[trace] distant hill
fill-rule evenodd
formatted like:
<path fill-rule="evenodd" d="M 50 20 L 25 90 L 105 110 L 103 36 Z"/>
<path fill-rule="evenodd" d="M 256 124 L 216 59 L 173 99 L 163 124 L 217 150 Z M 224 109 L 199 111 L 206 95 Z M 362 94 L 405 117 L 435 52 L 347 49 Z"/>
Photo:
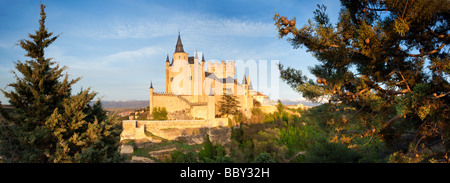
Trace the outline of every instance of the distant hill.
<path fill-rule="evenodd" d="M 103 108 L 107 109 L 114 108 L 143 108 L 148 106 L 149 105 L 149 101 L 147 100 L 129 100 L 127 101 L 101 101 L 102 103 Z"/>
<path fill-rule="evenodd" d="M 306 106 L 312 106 L 310 107 L 317 106 L 322 104 L 324 103 L 315 103 L 299 99 L 280 99 L 281 103 L 284 105 L 298 105 L 296 104 L 301 103 Z"/>

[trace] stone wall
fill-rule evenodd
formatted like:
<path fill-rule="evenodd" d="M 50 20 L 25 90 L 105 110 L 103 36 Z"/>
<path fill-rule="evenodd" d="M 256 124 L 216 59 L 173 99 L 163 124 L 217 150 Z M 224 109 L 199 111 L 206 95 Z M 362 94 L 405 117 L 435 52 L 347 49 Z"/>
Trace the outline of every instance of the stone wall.
<path fill-rule="evenodd" d="M 192 116 L 193 116 L 198 119 L 208 119 L 208 106 L 206 105 L 199 105 L 197 106 L 192 106 L 191 112 Z"/>
<path fill-rule="evenodd" d="M 215 108 L 208 105 L 209 102 L 215 103 L 214 98 L 208 97 L 206 102 L 191 102 L 194 100 L 194 96 L 183 96 L 171 94 L 163 93 L 153 93 L 152 98 L 154 100 L 150 102 L 153 107 L 165 107 L 169 115 L 176 116 L 175 113 L 180 112 L 184 113 L 186 116 L 190 116 L 187 119 L 201 119 L 205 120 L 214 118 L 215 112 Z M 175 119 L 180 119 L 179 117 Z M 185 119 L 187 118 L 183 118 L 181 119 Z"/>
<path fill-rule="evenodd" d="M 216 118 L 211 120 L 174 120 L 152 121 L 130 120 L 123 120 L 122 123 L 123 130 L 121 136 L 121 140 L 130 139 L 147 139 L 151 140 L 153 137 L 149 136 L 149 133 L 164 139 L 170 140 L 174 140 L 180 137 L 186 136 L 186 129 L 193 129 L 208 128 L 221 127 L 228 126 L 228 118 Z"/>
<path fill-rule="evenodd" d="M 158 107 L 165 107 L 168 113 L 171 113 L 177 111 L 186 110 L 190 110 L 190 106 L 188 102 L 183 100 L 183 98 L 172 94 L 162 94 L 154 93 L 153 98 L 153 106 Z"/>

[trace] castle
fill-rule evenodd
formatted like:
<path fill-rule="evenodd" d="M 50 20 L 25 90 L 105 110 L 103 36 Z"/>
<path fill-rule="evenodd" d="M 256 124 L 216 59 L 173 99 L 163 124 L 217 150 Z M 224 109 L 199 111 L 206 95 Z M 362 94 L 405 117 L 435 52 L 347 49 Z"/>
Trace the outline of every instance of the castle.
<path fill-rule="evenodd" d="M 235 62 L 231 61 L 212 62 L 210 61 L 206 62 L 203 53 L 201 61 L 198 57 L 197 50 L 193 56 L 189 56 L 184 50 L 180 35 L 179 33 L 172 59 L 170 60 L 168 54 L 165 63 L 165 69 L 166 73 L 165 78 L 165 92 L 155 92 L 152 83 L 150 85 L 149 97 L 150 119 L 153 107 L 165 107 L 168 113 L 169 120 L 189 120 L 196 119 L 211 120 L 221 115 L 219 112 L 220 107 L 219 103 L 222 99 L 222 95 L 234 95 L 239 104 L 238 108 L 245 116 L 250 116 L 253 105 L 253 96 L 256 92 L 252 90 L 250 78 L 244 75 L 241 84 L 235 77 Z"/>

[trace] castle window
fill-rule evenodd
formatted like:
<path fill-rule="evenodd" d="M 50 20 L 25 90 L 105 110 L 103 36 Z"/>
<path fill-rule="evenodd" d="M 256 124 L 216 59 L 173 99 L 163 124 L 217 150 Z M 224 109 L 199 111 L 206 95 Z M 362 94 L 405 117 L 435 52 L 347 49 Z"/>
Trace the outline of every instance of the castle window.
<path fill-rule="evenodd" d="M 192 80 L 192 76 L 189 76 L 189 79 Z"/>
<path fill-rule="evenodd" d="M 170 81 L 173 82 L 173 78 L 174 77 L 170 78 Z"/>

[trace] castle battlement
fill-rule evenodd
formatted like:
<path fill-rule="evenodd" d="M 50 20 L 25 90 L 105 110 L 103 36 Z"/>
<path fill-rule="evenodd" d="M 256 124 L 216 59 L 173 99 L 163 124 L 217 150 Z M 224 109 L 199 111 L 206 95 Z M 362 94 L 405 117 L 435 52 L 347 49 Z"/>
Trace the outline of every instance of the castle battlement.
<path fill-rule="evenodd" d="M 206 62 L 207 66 L 207 68 L 213 67 L 217 68 L 230 67 L 235 67 L 235 62 L 231 60 L 227 61 L 228 62 L 222 61 L 220 63 L 216 60 L 217 61 L 210 61 Z"/>
<path fill-rule="evenodd" d="M 165 95 L 170 96 L 174 96 L 176 95 L 170 92 L 169 93 L 163 92 L 153 92 L 153 95 Z"/>
<path fill-rule="evenodd" d="M 156 96 L 171 96 L 176 97 L 188 104 L 190 106 L 203 106 L 207 105 L 207 102 L 192 102 L 187 99 L 181 95 L 177 95 L 172 93 L 160 92 L 153 92 L 153 95 Z"/>
<path fill-rule="evenodd" d="M 221 61 L 220 63 L 217 61 L 211 62 L 213 61 L 208 61 L 207 64 L 207 72 L 212 73 L 213 73 L 219 78 L 225 78 L 230 77 L 234 78 L 235 72 L 235 62 L 230 60 L 231 61 L 224 62 L 226 61 Z"/>

